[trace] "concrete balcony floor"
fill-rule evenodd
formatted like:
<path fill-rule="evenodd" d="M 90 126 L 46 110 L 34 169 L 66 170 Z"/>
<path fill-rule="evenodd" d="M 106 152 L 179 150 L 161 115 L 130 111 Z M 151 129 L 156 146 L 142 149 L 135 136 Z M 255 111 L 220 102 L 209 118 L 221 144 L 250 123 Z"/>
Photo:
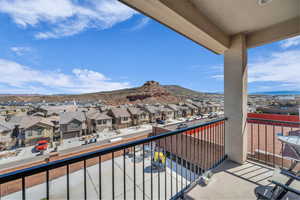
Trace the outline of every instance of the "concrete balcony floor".
<path fill-rule="evenodd" d="M 258 186 L 271 185 L 271 184 L 268 180 L 272 177 L 274 169 L 270 167 L 257 163 L 251 161 L 247 161 L 244 165 L 239 165 L 230 161 L 226 161 L 220 166 L 214 170 L 214 175 L 210 182 L 207 186 L 196 185 L 185 194 L 185 199 L 190 200 L 195 200 L 199 199 L 204 200 L 252 200 L 257 199 L 254 193 L 254 189 Z M 290 199 L 299 199 L 299 197 L 295 197 L 293 194 L 289 194 Z M 300 183 L 299 186 L 300 189 Z"/>

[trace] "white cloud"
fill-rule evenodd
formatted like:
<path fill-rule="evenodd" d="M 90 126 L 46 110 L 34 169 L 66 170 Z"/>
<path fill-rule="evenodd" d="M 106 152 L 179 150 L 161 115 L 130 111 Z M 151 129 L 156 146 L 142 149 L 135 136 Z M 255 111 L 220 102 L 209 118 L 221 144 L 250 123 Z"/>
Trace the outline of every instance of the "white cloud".
<path fill-rule="evenodd" d="M 107 77 L 99 72 L 93 71 L 92 70 L 75 68 L 73 69 L 71 74 L 63 73 L 57 70 L 55 71 L 48 71 L 36 70 L 9 60 L 0 59 L 0 69 L 1 73 L 0 86 L 0 92 L 5 93 L 13 93 L 13 91 L 20 91 L 24 93 L 85 93 L 92 92 L 107 91 L 126 88 L 130 87 L 130 84 L 126 82 L 116 82 L 112 81 Z"/>
<path fill-rule="evenodd" d="M 295 51 L 290 51 L 278 52 L 271 54 L 271 56 L 265 59 L 258 62 L 250 63 L 249 66 L 249 82 L 260 82 L 264 81 L 275 82 L 281 82 L 281 83 L 297 85 L 300 89 L 300 50 L 293 50 Z"/>
<path fill-rule="evenodd" d="M 212 76 L 211 77 L 218 80 L 224 80 L 224 75 L 214 75 Z"/>
<path fill-rule="evenodd" d="M 16 47 L 11 47 L 10 50 L 16 54 L 16 55 L 21 56 L 28 52 L 30 52 L 32 49 L 29 47 L 20 47 L 14 46 Z"/>
<path fill-rule="evenodd" d="M 283 89 L 286 90 L 300 90 L 300 50 L 288 50 L 290 51 L 278 52 L 273 53 L 269 56 L 256 62 L 249 63 L 249 70 L 248 77 L 249 83 L 259 82 L 263 83 L 264 82 L 273 83 L 273 90 Z M 219 79 L 223 77 L 223 74 L 218 74 L 211 76 L 212 78 Z"/>
<path fill-rule="evenodd" d="M 25 28 L 29 26 L 34 27 L 38 27 L 39 24 L 46 23 L 50 28 L 46 31 L 41 31 L 36 34 L 35 37 L 40 39 L 55 38 L 77 34 L 89 28 L 95 28 L 100 30 L 109 28 L 132 17 L 137 12 L 126 6 L 116 0 L 85 0 L 83 1 L 73 0 L 14 0 L 0 0 L 0 12 L 8 14 L 17 24 Z"/>
<path fill-rule="evenodd" d="M 296 36 L 298 37 L 295 37 L 285 40 L 280 43 L 280 46 L 285 49 L 293 46 L 297 46 L 300 45 L 300 36 Z"/>
<path fill-rule="evenodd" d="M 150 22 L 150 18 L 146 17 L 142 17 L 138 22 L 136 25 L 129 29 L 132 31 L 138 30 L 143 28 L 149 24 Z"/>

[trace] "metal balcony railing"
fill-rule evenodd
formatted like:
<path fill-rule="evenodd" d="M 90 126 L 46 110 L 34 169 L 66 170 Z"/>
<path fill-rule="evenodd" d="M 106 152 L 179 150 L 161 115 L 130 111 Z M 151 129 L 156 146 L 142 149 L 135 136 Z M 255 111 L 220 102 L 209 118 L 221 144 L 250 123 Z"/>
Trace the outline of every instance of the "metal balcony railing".
<path fill-rule="evenodd" d="M 226 159 L 224 142 L 225 138 L 225 125 L 226 119 L 222 118 L 190 127 L 165 133 L 99 150 L 27 168 L 0 175 L 0 199 L 102 199 L 174 199 L 182 196 L 187 189 L 196 182 L 203 173 L 215 167 L 221 163 Z"/>
<path fill-rule="evenodd" d="M 286 136 L 291 135 L 296 135 L 300 136 L 300 123 L 298 122 L 279 121 L 253 118 L 248 118 L 248 159 L 263 163 L 274 167 L 289 168 L 292 162 L 294 156 L 296 156 L 292 150 L 289 146 L 282 143 L 277 139 L 277 134 L 282 134 Z"/>

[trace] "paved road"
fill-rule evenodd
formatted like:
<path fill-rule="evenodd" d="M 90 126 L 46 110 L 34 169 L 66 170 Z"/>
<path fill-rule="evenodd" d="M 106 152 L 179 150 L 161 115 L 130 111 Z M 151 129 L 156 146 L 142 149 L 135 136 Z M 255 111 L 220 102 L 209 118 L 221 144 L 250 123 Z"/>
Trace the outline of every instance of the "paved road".
<path fill-rule="evenodd" d="M 188 125 L 186 126 L 191 126 L 202 123 L 208 122 L 214 120 L 218 119 L 216 118 L 207 118 L 205 119 L 195 120 L 187 122 L 186 121 L 184 122 L 180 122 L 175 124 L 163 126 L 162 127 L 167 129 L 171 131 L 174 130 L 176 130 L 178 125 L 183 123 L 186 124 Z"/>
<path fill-rule="evenodd" d="M 152 130 L 143 130 L 145 131 L 140 131 L 135 133 L 127 134 L 123 134 L 117 135 L 108 139 L 101 140 L 101 141 L 91 144 L 83 145 L 70 148 L 59 151 L 59 155 L 64 155 L 69 153 L 78 152 L 93 147 L 111 143 L 111 139 L 122 137 L 124 139 L 148 134 L 152 133 Z M 3 164 L 0 165 L 0 169 L 3 170 L 13 168 L 15 168 L 19 166 L 35 162 L 42 161 L 49 157 L 49 153 L 45 155 L 37 156 L 29 158 L 24 159 Z"/>

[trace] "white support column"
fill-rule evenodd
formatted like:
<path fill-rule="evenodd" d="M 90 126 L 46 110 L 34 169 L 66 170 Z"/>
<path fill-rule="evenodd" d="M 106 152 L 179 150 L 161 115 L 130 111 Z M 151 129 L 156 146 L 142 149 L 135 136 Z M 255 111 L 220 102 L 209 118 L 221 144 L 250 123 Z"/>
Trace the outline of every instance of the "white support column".
<path fill-rule="evenodd" d="M 228 121 L 226 122 L 225 137 L 225 151 L 229 158 L 231 160 L 238 163 L 242 163 L 246 160 L 247 148 L 247 127 L 246 125 L 247 113 L 247 55 L 246 40 L 244 35 L 240 34 L 233 37 L 231 43 L 231 47 L 225 52 L 224 57 L 224 108 L 225 116 L 228 117 Z"/>

